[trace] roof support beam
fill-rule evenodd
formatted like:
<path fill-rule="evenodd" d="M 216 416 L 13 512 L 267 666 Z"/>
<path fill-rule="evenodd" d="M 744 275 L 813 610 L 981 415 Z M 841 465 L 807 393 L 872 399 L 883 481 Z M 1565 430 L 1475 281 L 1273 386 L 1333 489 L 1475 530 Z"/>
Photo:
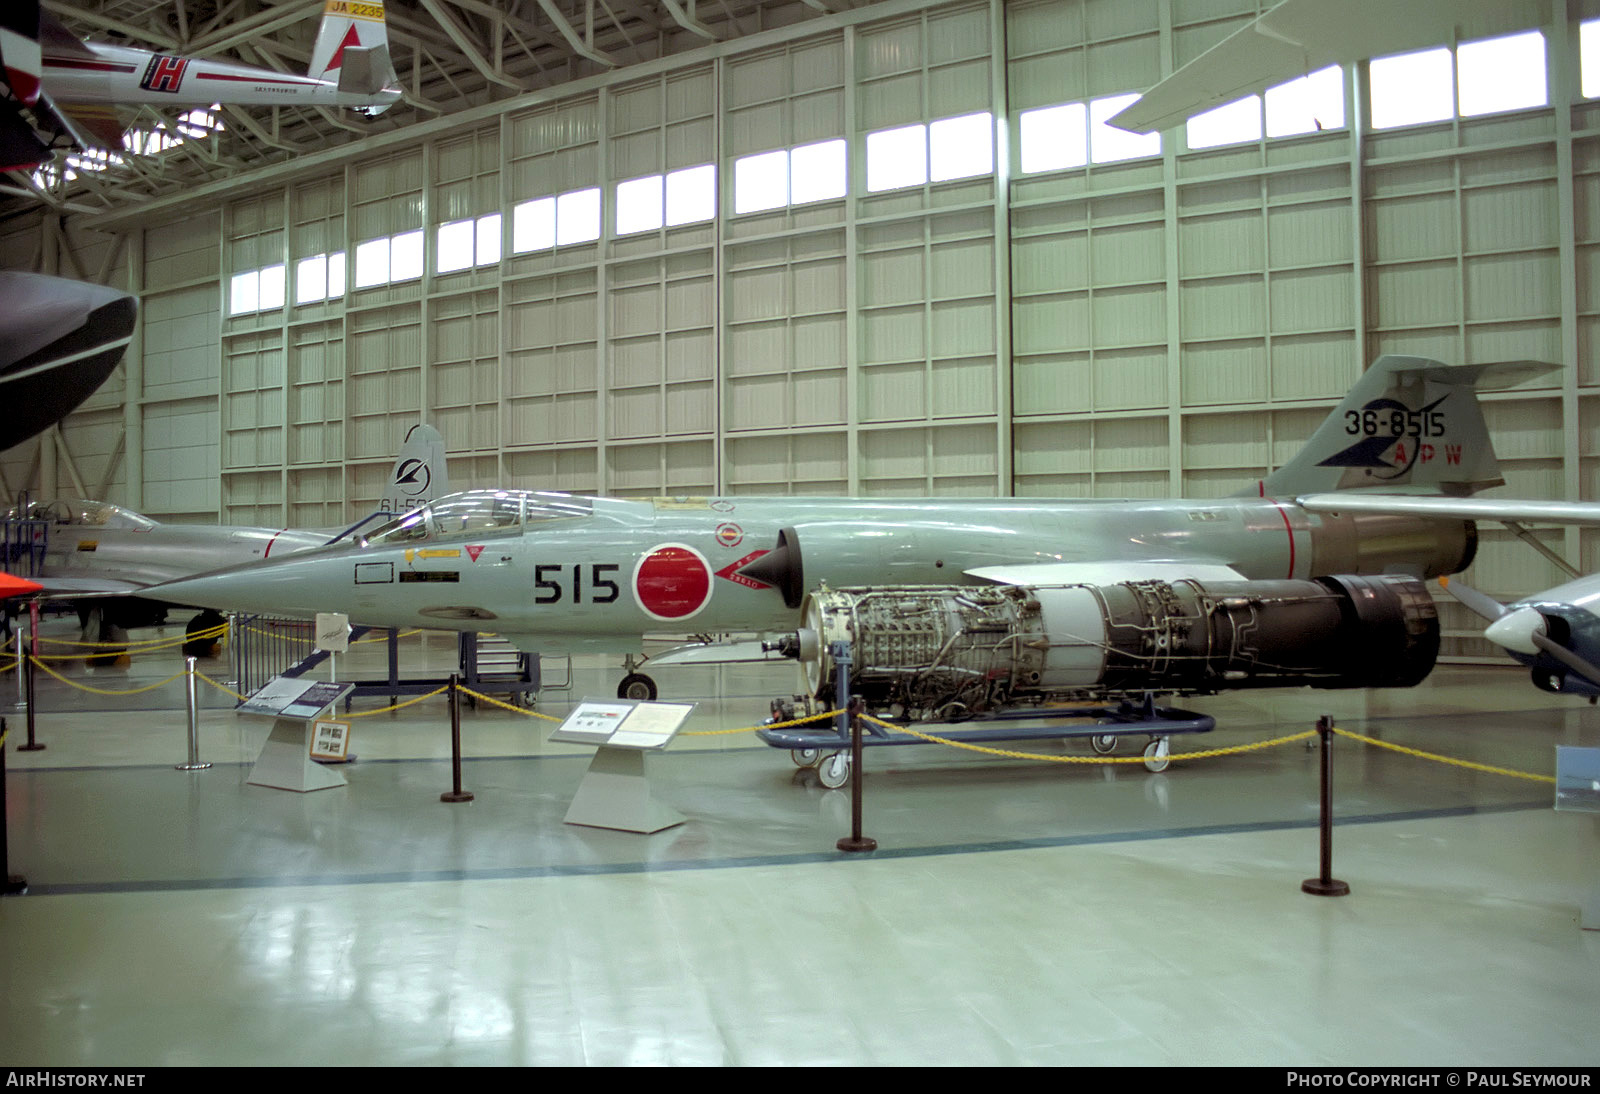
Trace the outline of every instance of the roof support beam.
<path fill-rule="evenodd" d="M 688 8 L 687 12 L 676 0 L 661 0 L 662 4 L 675 21 L 682 27 L 700 36 L 713 41 L 718 40 L 717 35 L 697 20 L 693 13 L 693 7 L 695 0 L 688 0 Z"/>
<path fill-rule="evenodd" d="M 618 62 L 603 51 L 595 49 L 580 38 L 565 16 L 556 6 L 553 0 L 538 0 L 539 5 L 574 52 L 585 58 L 609 68 L 618 66 Z M 592 42 L 592 30 L 589 36 Z"/>
<path fill-rule="evenodd" d="M 436 0 L 421 0 L 422 7 L 432 15 L 467 61 L 482 75 L 491 82 L 521 93 L 528 89 L 518 82 L 508 78 L 485 59 L 476 44 L 459 25 L 451 14 L 442 8 Z"/>

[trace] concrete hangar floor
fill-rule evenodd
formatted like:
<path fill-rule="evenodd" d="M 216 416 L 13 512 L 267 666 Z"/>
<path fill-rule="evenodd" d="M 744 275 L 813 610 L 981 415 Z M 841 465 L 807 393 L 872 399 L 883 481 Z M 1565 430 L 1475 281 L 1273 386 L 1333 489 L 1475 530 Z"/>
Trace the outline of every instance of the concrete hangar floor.
<path fill-rule="evenodd" d="M 12 708 L 7 763 L 10 865 L 32 888 L 0 901 L 0 1059 L 9 1065 L 540 1064 L 947 1064 L 1570 1065 L 1600 1064 L 1600 932 L 1579 929 L 1579 904 L 1600 873 L 1596 818 L 1553 811 L 1550 785 L 1444 765 L 1342 739 L 1336 743 L 1334 873 L 1353 889 L 1342 899 L 1303 894 L 1300 881 L 1317 873 L 1317 753 L 1298 743 L 1148 771 L 1142 765 L 1082 766 L 977 756 L 933 745 L 868 752 L 865 828 L 880 850 L 851 856 L 834 849 L 850 827 L 849 797 L 746 734 L 684 737 L 649 763 L 654 791 L 689 820 L 649 837 L 561 822 L 593 750 L 547 743 L 552 723 L 484 704 L 463 714 L 465 804 L 440 803 L 451 784 L 448 710 L 442 697 L 354 721 L 349 786 L 300 795 L 245 783 L 270 724 L 232 713 L 232 699 L 202 684 L 201 753 L 212 769 L 186 773 L 182 680 L 132 696 L 89 693 L 40 675 L 36 731 L 46 750 L 20 753 L 24 717 Z M 1308 728 L 1325 711 L 1345 730 L 1483 763 L 1549 775 L 1556 744 L 1600 745 L 1600 711 L 1534 690 L 1518 669 L 1443 668 L 1413 691 L 1357 693 L 1278 691 L 1188 701 L 1220 722 L 1210 736 L 1174 738 L 1175 751 L 1263 741 Z M 698 699 L 692 731 L 753 726 L 795 684 L 787 667 L 661 669 L 662 695 Z M 182 670 L 175 648 L 116 669 L 60 668 L 72 684 L 125 692 Z M 577 661 L 570 690 L 546 690 L 538 709 L 561 717 L 576 697 L 613 695 L 619 667 L 598 658 Z M 404 666 L 449 672 L 453 636 L 408 638 Z M 1019 745 L 1045 754 L 1092 756 L 1083 742 Z M 379 653 L 369 673 L 352 653 L 341 676 L 381 675 Z M 15 681 L 3 677 L 0 708 L 15 700 Z"/>

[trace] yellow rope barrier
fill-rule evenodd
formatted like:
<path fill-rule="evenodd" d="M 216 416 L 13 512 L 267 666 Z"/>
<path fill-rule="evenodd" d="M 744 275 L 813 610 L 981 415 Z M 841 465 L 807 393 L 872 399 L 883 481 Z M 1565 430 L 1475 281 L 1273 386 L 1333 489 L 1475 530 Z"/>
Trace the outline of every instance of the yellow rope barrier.
<path fill-rule="evenodd" d="M 352 712 L 347 713 L 344 717 L 351 718 L 370 716 L 398 711 L 449 691 L 449 685 L 446 684 L 430 692 L 396 704 L 392 706 L 387 706 L 368 711 Z"/>
<path fill-rule="evenodd" d="M 84 642 L 38 636 L 38 642 L 59 646 L 114 649 L 126 652 L 147 652 L 183 644 L 193 641 L 224 637 L 227 630 L 227 623 L 206 630 L 175 637 L 114 642 Z M 82 655 L 50 655 L 55 659 Z"/>
<path fill-rule="evenodd" d="M 842 708 L 830 711 L 806 716 L 786 721 L 728 730 L 683 731 L 679 736 L 712 736 L 729 735 L 792 727 L 832 718 L 843 712 Z"/>
<path fill-rule="evenodd" d="M 927 742 L 998 757 L 1056 763 L 1089 765 L 1145 763 L 1145 756 L 1062 756 L 996 748 L 950 739 L 866 715 L 860 715 L 866 721 L 890 731 L 897 731 Z M 1334 727 L 1334 733 L 1354 741 L 1427 760 L 1492 774 L 1554 784 L 1556 778 L 1453 758 L 1386 742 Z M 1183 761 L 1242 754 L 1316 737 L 1315 729 L 1299 733 L 1243 745 L 1167 754 L 1169 761 Z M 843 711 L 835 710 L 785 721 L 728 730 L 685 731 L 681 736 L 722 736 L 815 723 L 838 716 Z M 188 674 L 182 671 L 154 684 L 122 691 L 95 688 L 74 682 L 43 663 L 42 659 L 30 655 L 29 659 L 48 674 L 71 687 L 98 695 L 132 695 L 160 688 Z M 564 719 L 521 708 L 459 685 L 458 690 L 476 700 L 529 717 L 558 722 Z M 347 713 L 346 717 L 362 717 L 398 711 L 450 691 L 449 683 L 432 691 L 397 704 L 368 711 Z M 242 701 L 247 698 L 196 670 L 194 674 L 206 683 Z M 0 748 L 5 740 L 0 734 Z"/>
<path fill-rule="evenodd" d="M 560 718 L 516 706 L 480 693 L 466 687 L 458 687 L 461 692 L 479 701 L 514 712 L 521 715 L 551 721 L 560 722 L 564 720 Z"/>
<path fill-rule="evenodd" d="M 1452 758 L 1386 742 L 1334 727 L 1332 731 L 1338 735 L 1370 745 L 1420 758 L 1488 773 L 1554 784 L 1557 780 L 1552 776 L 1546 776 Z"/>
<path fill-rule="evenodd" d="M 156 683 L 128 690 L 110 690 L 96 688 L 75 682 L 60 674 L 37 658 L 30 655 L 30 660 L 47 674 L 75 689 L 99 695 L 113 696 L 138 694 L 157 689 L 175 680 L 187 676 L 187 672 L 180 672 Z"/>
<path fill-rule="evenodd" d="M 249 697 L 235 691 L 223 684 L 210 678 L 210 677 L 196 669 L 195 676 L 215 689 L 223 692 L 241 702 Z"/>

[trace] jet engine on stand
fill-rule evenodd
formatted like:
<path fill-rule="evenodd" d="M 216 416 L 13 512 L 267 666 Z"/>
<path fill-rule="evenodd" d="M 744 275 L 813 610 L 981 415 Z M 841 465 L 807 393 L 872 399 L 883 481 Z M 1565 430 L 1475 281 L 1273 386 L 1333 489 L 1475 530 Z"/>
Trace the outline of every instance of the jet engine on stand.
<path fill-rule="evenodd" d="M 951 720 L 1045 702 L 1114 700 L 1154 693 L 1198 694 L 1257 687 L 1363 688 L 1412 686 L 1424 679 L 1434 666 L 1440 639 L 1437 609 L 1424 585 L 1414 578 L 1388 575 L 1269 581 L 1134 581 L 1110 585 L 955 587 L 927 586 L 821 589 L 806 597 L 796 651 L 812 698 L 825 703 L 835 694 L 837 674 L 829 643 L 851 643 L 850 691 L 875 708 L 897 707 L 906 718 Z"/>

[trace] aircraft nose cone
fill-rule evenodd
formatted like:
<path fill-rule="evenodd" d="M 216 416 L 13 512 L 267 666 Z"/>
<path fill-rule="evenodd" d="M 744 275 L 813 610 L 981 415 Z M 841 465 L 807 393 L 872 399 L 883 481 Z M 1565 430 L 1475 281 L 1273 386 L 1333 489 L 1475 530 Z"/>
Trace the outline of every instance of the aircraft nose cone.
<path fill-rule="evenodd" d="M 1539 652 L 1532 639 L 1533 634 L 1546 634 L 1546 622 L 1542 614 L 1532 607 L 1525 607 L 1509 612 L 1485 629 L 1484 636 L 1491 641 L 1507 649 L 1528 654 L 1535 654 Z"/>

